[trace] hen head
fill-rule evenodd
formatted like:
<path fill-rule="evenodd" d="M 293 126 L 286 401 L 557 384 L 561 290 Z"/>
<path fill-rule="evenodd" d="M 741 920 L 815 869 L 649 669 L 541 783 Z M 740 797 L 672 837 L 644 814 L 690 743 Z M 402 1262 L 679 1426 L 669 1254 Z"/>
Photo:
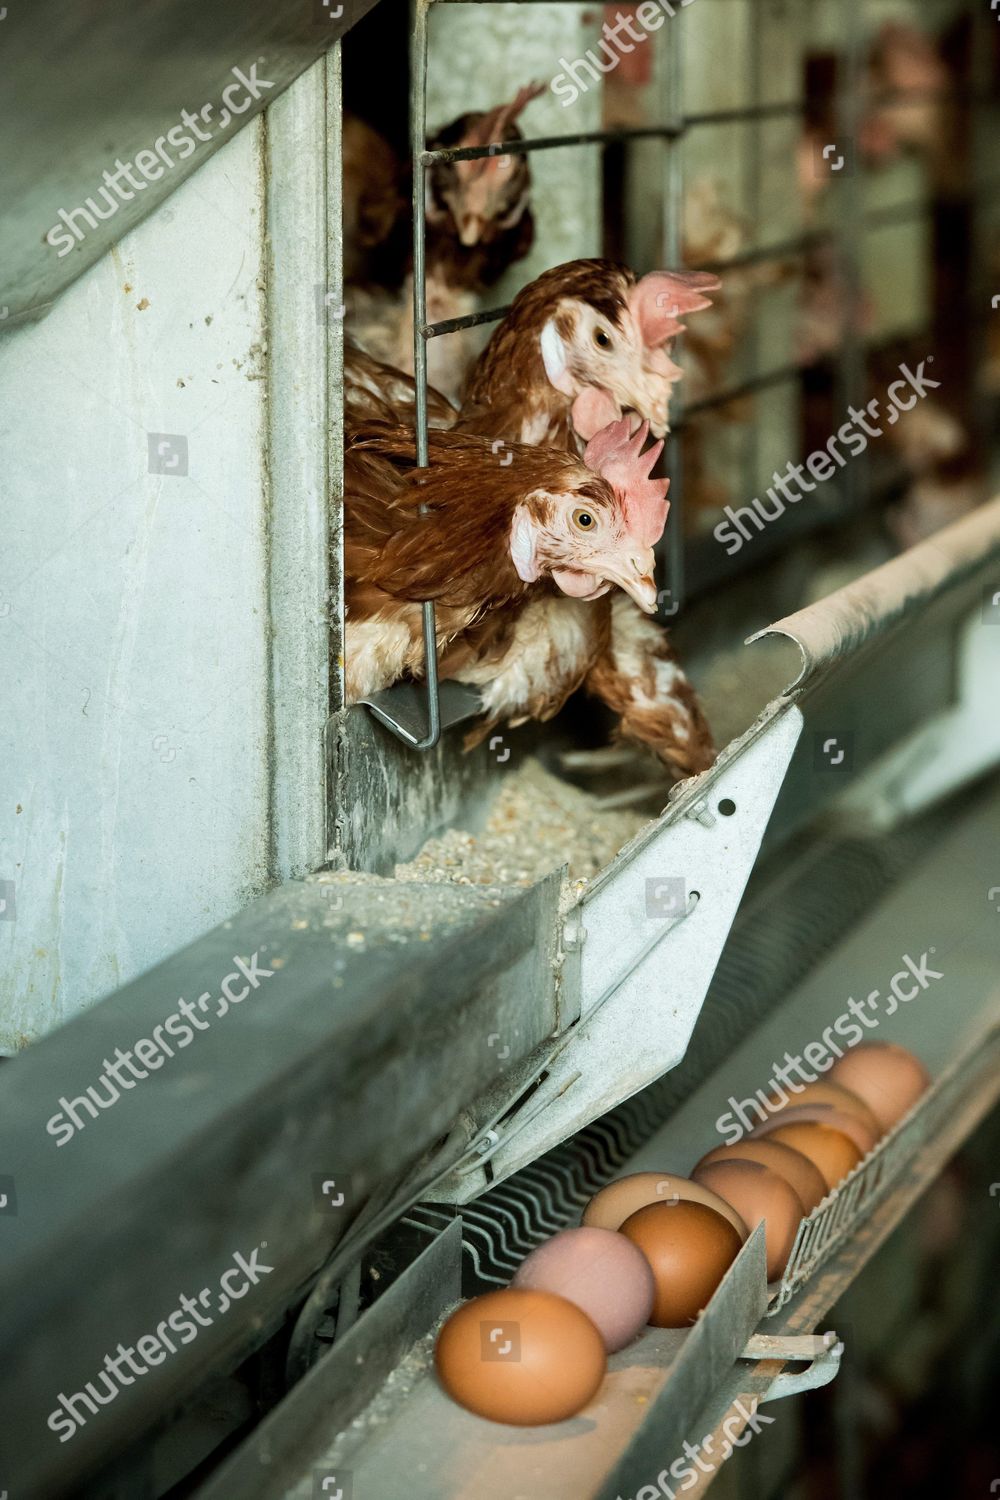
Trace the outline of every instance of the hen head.
<path fill-rule="evenodd" d="M 930 150 L 943 138 L 945 101 L 939 96 L 949 88 L 950 78 L 947 66 L 933 38 L 914 26 L 900 22 L 886 22 L 877 38 L 869 64 L 868 90 L 872 100 L 859 125 L 859 141 L 866 158 L 877 165 L 896 158 L 906 149 Z"/>
<path fill-rule="evenodd" d="M 717 277 L 703 272 L 653 272 L 636 281 L 630 273 L 616 267 L 613 274 L 604 273 L 604 286 L 598 296 L 560 296 L 540 331 L 539 344 L 546 375 L 551 385 L 572 399 L 571 413 L 574 429 L 585 441 L 630 408 L 648 421 L 655 436 L 662 437 L 668 429 L 670 390 L 682 372 L 666 353 L 670 341 L 685 329 L 679 316 L 711 305 L 705 293 L 720 286 Z"/>
<path fill-rule="evenodd" d="M 628 411 L 636 412 L 659 438 L 667 431 L 670 391 L 681 372 L 668 356 L 669 342 L 683 331 L 682 315 L 710 306 L 707 293 L 721 285 L 715 275 L 693 272 L 653 272 L 637 280 L 630 268 L 607 259 L 572 261 L 550 269 L 523 288 L 471 372 L 466 388 L 466 409 L 487 408 L 503 401 L 512 389 L 523 397 L 540 394 L 550 403 L 554 392 L 560 395 L 576 436 L 584 442 Z"/>
<path fill-rule="evenodd" d="M 465 248 L 488 243 L 517 224 L 528 211 L 531 184 L 529 167 L 522 153 L 510 153 L 469 160 L 435 163 L 428 179 L 426 218 L 434 225 L 451 227 Z M 545 91 L 541 84 L 522 88 L 513 100 L 490 111 L 466 114 L 442 129 L 431 143 L 431 149 L 484 147 L 504 140 L 521 140 L 521 134 L 515 121 L 528 103 Z"/>
<path fill-rule="evenodd" d="M 648 476 L 661 451 L 662 441 L 641 452 L 650 426 L 646 422 L 631 436 L 627 417 L 597 432 L 585 450 L 584 462 L 594 473 L 588 477 L 574 477 L 568 488 L 536 490 L 525 496 L 515 509 L 509 535 L 510 556 L 519 577 L 529 583 L 547 575 L 565 595 L 594 600 L 618 585 L 647 613 L 654 614 L 657 607 L 653 546 L 662 533 L 666 518 L 668 480 L 651 480 Z"/>

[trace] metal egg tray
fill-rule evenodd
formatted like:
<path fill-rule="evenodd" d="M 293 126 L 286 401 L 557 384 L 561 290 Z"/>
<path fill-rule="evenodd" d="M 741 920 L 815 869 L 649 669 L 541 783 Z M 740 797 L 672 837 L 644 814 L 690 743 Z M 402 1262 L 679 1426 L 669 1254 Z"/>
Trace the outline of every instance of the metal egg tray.
<path fill-rule="evenodd" d="M 767 1316 L 773 1316 L 788 1303 L 843 1242 L 854 1233 L 876 1204 L 897 1182 L 916 1157 L 923 1143 L 933 1136 L 962 1093 L 971 1064 L 995 1054 L 1000 1058 L 1000 1027 L 992 1018 L 971 1044 L 962 1051 L 936 1079 L 904 1118 L 897 1123 L 801 1223 L 781 1281 L 772 1287 Z"/>

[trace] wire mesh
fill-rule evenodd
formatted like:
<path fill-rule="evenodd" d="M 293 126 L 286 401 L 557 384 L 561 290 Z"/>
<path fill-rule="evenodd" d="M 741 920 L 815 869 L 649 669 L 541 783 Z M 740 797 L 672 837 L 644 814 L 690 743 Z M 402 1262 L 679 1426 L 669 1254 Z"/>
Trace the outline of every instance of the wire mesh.
<path fill-rule="evenodd" d="M 497 154 L 527 154 L 589 144 L 599 147 L 651 139 L 663 142 L 663 249 L 670 264 L 680 264 L 685 185 L 681 143 L 699 129 L 730 124 L 753 126 L 747 173 L 747 206 L 755 244 L 721 260 L 694 262 L 691 267 L 720 273 L 791 262 L 824 245 L 830 246 L 849 299 L 863 297 L 863 234 L 880 223 L 908 223 L 929 212 L 926 198 L 887 209 L 866 209 L 861 175 L 849 173 L 837 184 L 839 210 L 831 227 L 804 231 L 773 245 L 760 245 L 763 173 L 762 130 L 767 122 L 803 116 L 806 99 L 764 99 L 764 0 L 750 0 L 751 16 L 745 59 L 747 102 L 736 108 L 685 110 L 682 48 L 673 38 L 665 47 L 665 118 L 648 124 L 492 143 L 478 147 L 427 149 L 426 116 L 429 19 L 433 6 L 450 0 L 411 0 L 410 144 L 413 190 L 413 312 L 416 401 L 415 436 L 418 466 L 428 464 L 427 341 L 501 320 L 509 309 L 504 305 L 428 325 L 426 314 L 424 175 L 436 163 L 474 160 Z M 743 352 L 748 374 L 684 407 L 676 406 L 664 458 L 672 481 L 670 518 L 659 561 L 667 614 L 674 617 L 683 604 L 687 587 L 704 587 L 759 561 L 762 553 L 736 556 L 691 573 L 690 560 L 703 557 L 684 528 L 685 491 L 681 437 L 687 424 L 741 400 L 775 392 L 802 376 L 803 364 L 788 351 L 788 359 L 763 369 L 760 317 L 753 307 Z M 864 78 L 867 9 L 853 0 L 839 0 L 842 50 L 835 100 L 837 131 L 847 140 L 857 140 Z M 848 319 L 832 371 L 841 411 L 864 402 L 868 366 L 866 341 L 854 319 Z M 427 732 L 414 748 L 430 750 L 441 734 L 433 603 L 423 604 Z M 967 7 L 978 44 L 971 91 L 961 97 L 970 110 L 973 131 L 982 130 L 982 107 L 989 96 L 983 8 L 970 0 Z M 869 454 L 863 454 L 841 474 L 843 516 L 858 513 L 875 495 Z M 745 440 L 743 472 L 751 494 L 756 487 L 761 456 L 760 423 L 751 421 Z M 908 101 L 947 90 L 885 90 L 873 96 L 877 102 Z M 789 13 L 802 53 L 809 8 L 794 5 Z M 790 537 L 830 523 L 830 506 L 805 523 L 797 516 Z M 987 188 L 980 183 L 971 189 L 975 210 Z M 979 423 L 985 428 L 989 416 L 980 410 Z"/>

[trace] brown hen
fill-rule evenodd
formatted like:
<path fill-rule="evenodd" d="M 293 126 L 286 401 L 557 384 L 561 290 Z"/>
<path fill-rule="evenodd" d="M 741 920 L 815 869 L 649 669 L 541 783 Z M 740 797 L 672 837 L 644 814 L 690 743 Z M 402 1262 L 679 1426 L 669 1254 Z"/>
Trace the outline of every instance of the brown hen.
<path fill-rule="evenodd" d="M 492 437 L 502 463 L 514 442 L 549 444 L 575 451 L 604 424 L 624 414 L 631 420 L 646 419 L 658 435 L 668 430 L 670 389 L 682 373 L 666 352 L 683 327 L 680 316 L 709 306 L 707 295 L 719 282 L 709 273 L 655 272 L 638 279 L 629 268 L 609 260 L 574 261 L 545 273 L 521 292 L 470 373 L 458 427 Z M 503 628 L 483 626 L 475 663 L 462 665 L 463 680 L 481 684 L 487 718 L 468 739 L 474 743 L 504 719 L 517 723 L 517 702 L 530 701 L 532 717 L 548 718 L 581 683 L 616 714 L 618 736 L 651 749 L 675 778 L 697 774 L 712 764 L 716 755 L 707 721 L 677 660 L 666 630 L 621 594 L 606 597 L 593 607 L 551 593 L 533 599 Z"/>

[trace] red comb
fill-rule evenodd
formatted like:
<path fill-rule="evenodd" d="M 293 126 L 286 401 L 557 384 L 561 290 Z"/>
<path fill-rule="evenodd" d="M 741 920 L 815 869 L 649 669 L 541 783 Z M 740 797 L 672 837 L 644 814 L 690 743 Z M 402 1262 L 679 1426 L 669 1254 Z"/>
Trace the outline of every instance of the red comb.
<path fill-rule="evenodd" d="M 629 527 L 643 546 L 653 546 L 662 534 L 668 510 L 667 495 L 669 479 L 654 480 L 648 477 L 664 446 L 661 439 L 642 452 L 649 431 L 649 423 L 645 420 L 631 437 L 629 417 L 624 417 L 601 429 L 588 443 L 584 453 L 584 462 L 624 496 L 626 517 Z"/>
<path fill-rule="evenodd" d="M 647 347 L 655 348 L 684 330 L 680 317 L 684 314 L 701 310 L 711 306 L 707 293 L 719 289 L 719 279 L 710 273 L 688 272 L 656 272 L 645 274 L 628 292 L 628 303 Z"/>
<path fill-rule="evenodd" d="M 529 102 L 545 92 L 544 84 L 530 84 L 520 89 L 513 100 L 485 113 L 469 128 L 461 144 L 467 147 L 482 147 L 505 138 L 505 133 L 514 122 Z"/>

